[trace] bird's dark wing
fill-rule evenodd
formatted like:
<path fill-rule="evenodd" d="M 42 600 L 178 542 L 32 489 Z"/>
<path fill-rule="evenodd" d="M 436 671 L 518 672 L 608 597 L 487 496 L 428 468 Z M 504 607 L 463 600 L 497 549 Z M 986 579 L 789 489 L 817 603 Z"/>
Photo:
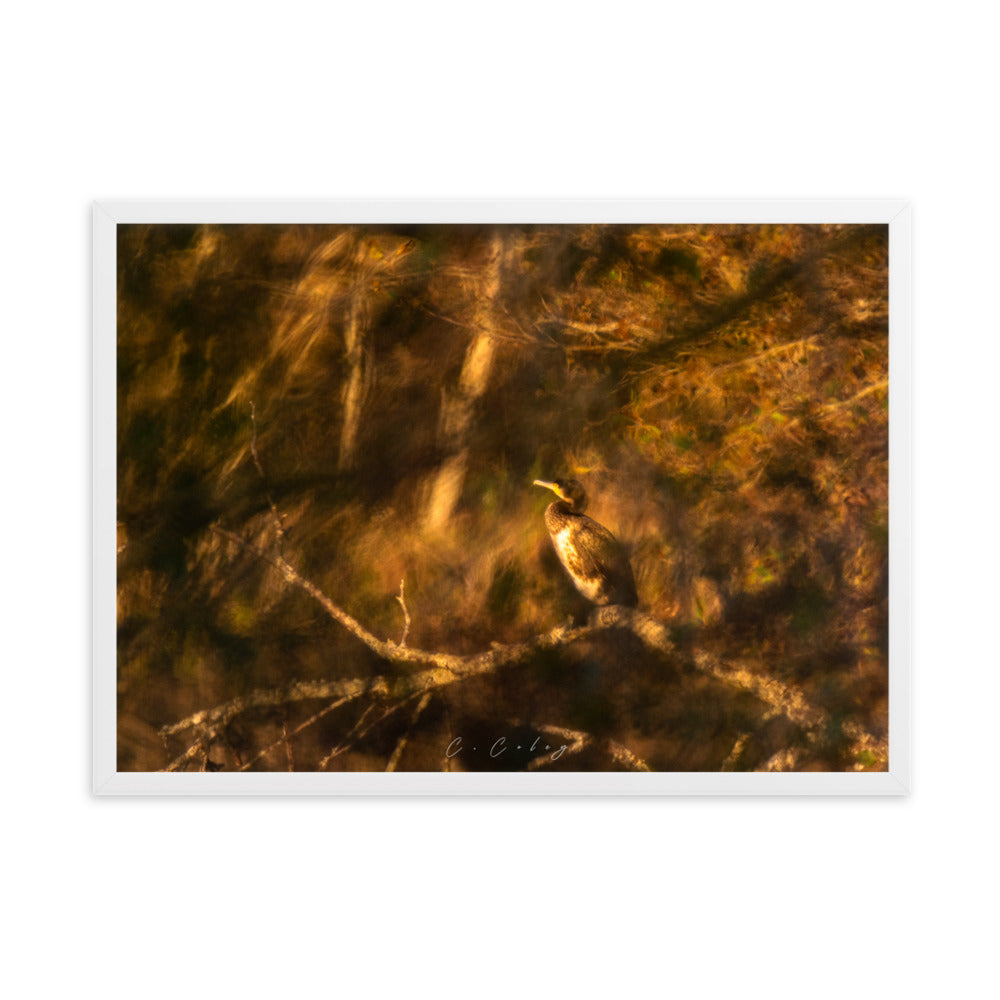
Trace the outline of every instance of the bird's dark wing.
<path fill-rule="evenodd" d="M 567 566 L 575 574 L 584 578 L 601 580 L 602 596 L 616 603 L 636 604 L 636 596 L 634 578 L 626 552 L 611 532 L 599 523 L 587 517 L 580 517 L 574 535 L 574 551 L 567 555 L 576 564 Z"/>

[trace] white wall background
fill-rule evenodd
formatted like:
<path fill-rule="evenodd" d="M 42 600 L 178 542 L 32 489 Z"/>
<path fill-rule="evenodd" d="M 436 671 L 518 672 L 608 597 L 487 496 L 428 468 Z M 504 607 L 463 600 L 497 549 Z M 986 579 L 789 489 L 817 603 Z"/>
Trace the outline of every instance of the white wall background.
<path fill-rule="evenodd" d="M 19 4 L 5 12 L 0 62 L 4 183 L 2 408 L 4 585 L 3 950 L 0 985 L 8 997 L 375 996 L 786 996 L 983 995 L 995 986 L 997 704 L 995 414 L 998 326 L 995 302 L 1000 228 L 996 149 L 998 77 L 988 4 L 796 3 L 432 4 L 174 3 Z M 90 788 L 90 200 L 100 198 L 393 196 L 908 197 L 915 203 L 915 791 L 904 801 L 246 801 L 94 800 Z"/>

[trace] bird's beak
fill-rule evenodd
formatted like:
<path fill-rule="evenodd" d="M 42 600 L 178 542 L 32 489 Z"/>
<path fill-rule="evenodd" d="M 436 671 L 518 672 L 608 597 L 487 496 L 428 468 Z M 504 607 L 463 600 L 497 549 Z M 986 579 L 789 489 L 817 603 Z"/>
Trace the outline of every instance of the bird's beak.
<path fill-rule="evenodd" d="M 559 488 L 557 483 L 553 482 L 540 480 L 537 479 L 533 481 L 533 485 L 541 486 L 550 490 L 561 500 L 566 500 L 566 497 L 564 496 Z"/>

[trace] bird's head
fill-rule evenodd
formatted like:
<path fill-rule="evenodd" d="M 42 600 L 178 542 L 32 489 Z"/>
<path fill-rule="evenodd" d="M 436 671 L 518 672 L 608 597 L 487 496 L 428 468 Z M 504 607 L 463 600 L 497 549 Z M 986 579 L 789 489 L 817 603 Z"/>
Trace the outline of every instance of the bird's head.
<path fill-rule="evenodd" d="M 574 513 L 582 513 L 587 505 L 587 497 L 583 487 L 580 482 L 574 479 L 561 479 L 554 481 L 535 480 L 533 484 L 549 489 L 561 500 L 567 503 Z"/>

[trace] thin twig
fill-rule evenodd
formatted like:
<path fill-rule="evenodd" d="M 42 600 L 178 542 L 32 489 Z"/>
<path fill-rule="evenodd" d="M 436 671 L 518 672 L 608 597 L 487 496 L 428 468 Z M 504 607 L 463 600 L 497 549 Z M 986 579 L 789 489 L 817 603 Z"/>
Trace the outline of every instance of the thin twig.
<path fill-rule="evenodd" d="M 422 697 L 419 702 L 410 721 L 408 729 L 400 738 L 386 767 L 386 772 L 394 772 L 397 766 L 411 734 L 417 722 L 430 700 L 431 696 L 431 692 L 426 692 Z"/>
<path fill-rule="evenodd" d="M 561 325 L 579 332 L 592 335 L 597 334 L 611 333 L 619 329 L 621 322 L 620 320 L 615 320 L 601 324 L 585 323 L 558 317 L 552 317 L 552 321 Z"/>
<path fill-rule="evenodd" d="M 819 412 L 824 413 L 834 411 L 849 406 L 864 397 L 875 392 L 888 389 L 889 383 L 888 377 L 867 387 L 851 397 L 828 404 L 821 408 Z"/>
<path fill-rule="evenodd" d="M 257 432 L 254 401 L 250 401 L 252 433 L 251 440 L 251 452 L 254 463 L 261 480 L 274 520 L 276 536 L 276 545 L 278 552 L 282 552 L 284 537 L 282 518 L 269 491 L 264 470 L 257 451 Z"/>
<path fill-rule="evenodd" d="M 551 734 L 568 741 L 565 751 L 560 758 L 553 758 L 550 754 L 537 757 L 529 763 L 528 770 L 537 770 L 567 755 L 575 755 L 589 746 L 596 746 L 617 762 L 629 770 L 650 772 L 648 764 L 623 745 L 612 740 L 601 740 L 588 733 L 552 725 L 535 726 L 540 732 Z"/>
<path fill-rule="evenodd" d="M 401 606 L 404 617 L 404 627 L 402 635 L 398 645 L 404 647 L 406 643 L 411 621 L 405 601 L 405 595 L 404 591 L 405 583 L 405 578 L 401 580 L 400 588 L 400 592 L 396 599 Z"/>
<path fill-rule="evenodd" d="M 344 697 L 333 702 L 317 712 L 294 729 L 291 733 L 287 733 L 286 727 L 283 723 L 283 736 L 258 753 L 255 757 L 239 768 L 244 772 L 284 741 L 288 748 L 290 738 L 296 736 L 310 726 L 314 724 L 329 713 L 352 699 Z"/>
<path fill-rule="evenodd" d="M 834 401 L 806 414 L 791 418 L 781 425 L 782 430 L 786 431 L 799 424 L 809 416 L 819 418 L 854 404 L 863 398 L 871 394 L 888 389 L 889 379 L 883 379 L 869 386 L 847 399 Z"/>
<path fill-rule="evenodd" d="M 486 334 L 490 339 L 499 341 L 528 346 L 551 346 L 543 344 L 536 338 L 523 333 L 517 336 L 500 330 L 493 329 Z M 433 311 L 425 306 L 421 306 L 422 311 L 435 318 L 452 325 L 470 331 L 479 329 L 476 324 L 457 320 Z M 513 317 L 509 317 L 512 322 L 516 323 Z"/>
<path fill-rule="evenodd" d="M 164 770 L 168 772 L 177 771 L 186 763 L 197 755 L 201 750 L 205 741 L 205 737 L 200 737 L 180 755 L 173 760 Z"/>
<path fill-rule="evenodd" d="M 282 737 L 286 753 L 288 765 L 287 769 L 290 773 L 294 771 L 294 759 L 287 726 L 287 719 L 282 721 Z"/>
<path fill-rule="evenodd" d="M 349 749 L 373 729 L 413 700 L 413 695 L 391 706 L 384 711 L 381 716 L 362 729 L 361 726 L 375 705 L 370 706 L 358 721 L 355 726 L 342 743 L 318 764 L 320 769 L 325 769 L 326 765 L 333 759 Z M 353 738 L 355 743 L 350 743 Z"/>
<path fill-rule="evenodd" d="M 375 704 L 373 703 L 366 707 L 352 728 L 344 738 L 330 753 L 320 760 L 318 767 L 319 770 L 323 770 L 331 760 L 338 756 L 350 747 L 352 738 L 359 734 L 365 721 L 375 708 Z"/>
<path fill-rule="evenodd" d="M 792 341 L 786 342 L 754 354 L 710 368 L 707 373 L 711 377 L 730 370 L 749 364 L 759 364 L 765 359 L 794 349 L 798 347 L 810 347 L 819 350 L 819 346 L 814 343 L 820 336 L 819 333 Z M 695 352 L 684 352 L 691 354 Z"/>

